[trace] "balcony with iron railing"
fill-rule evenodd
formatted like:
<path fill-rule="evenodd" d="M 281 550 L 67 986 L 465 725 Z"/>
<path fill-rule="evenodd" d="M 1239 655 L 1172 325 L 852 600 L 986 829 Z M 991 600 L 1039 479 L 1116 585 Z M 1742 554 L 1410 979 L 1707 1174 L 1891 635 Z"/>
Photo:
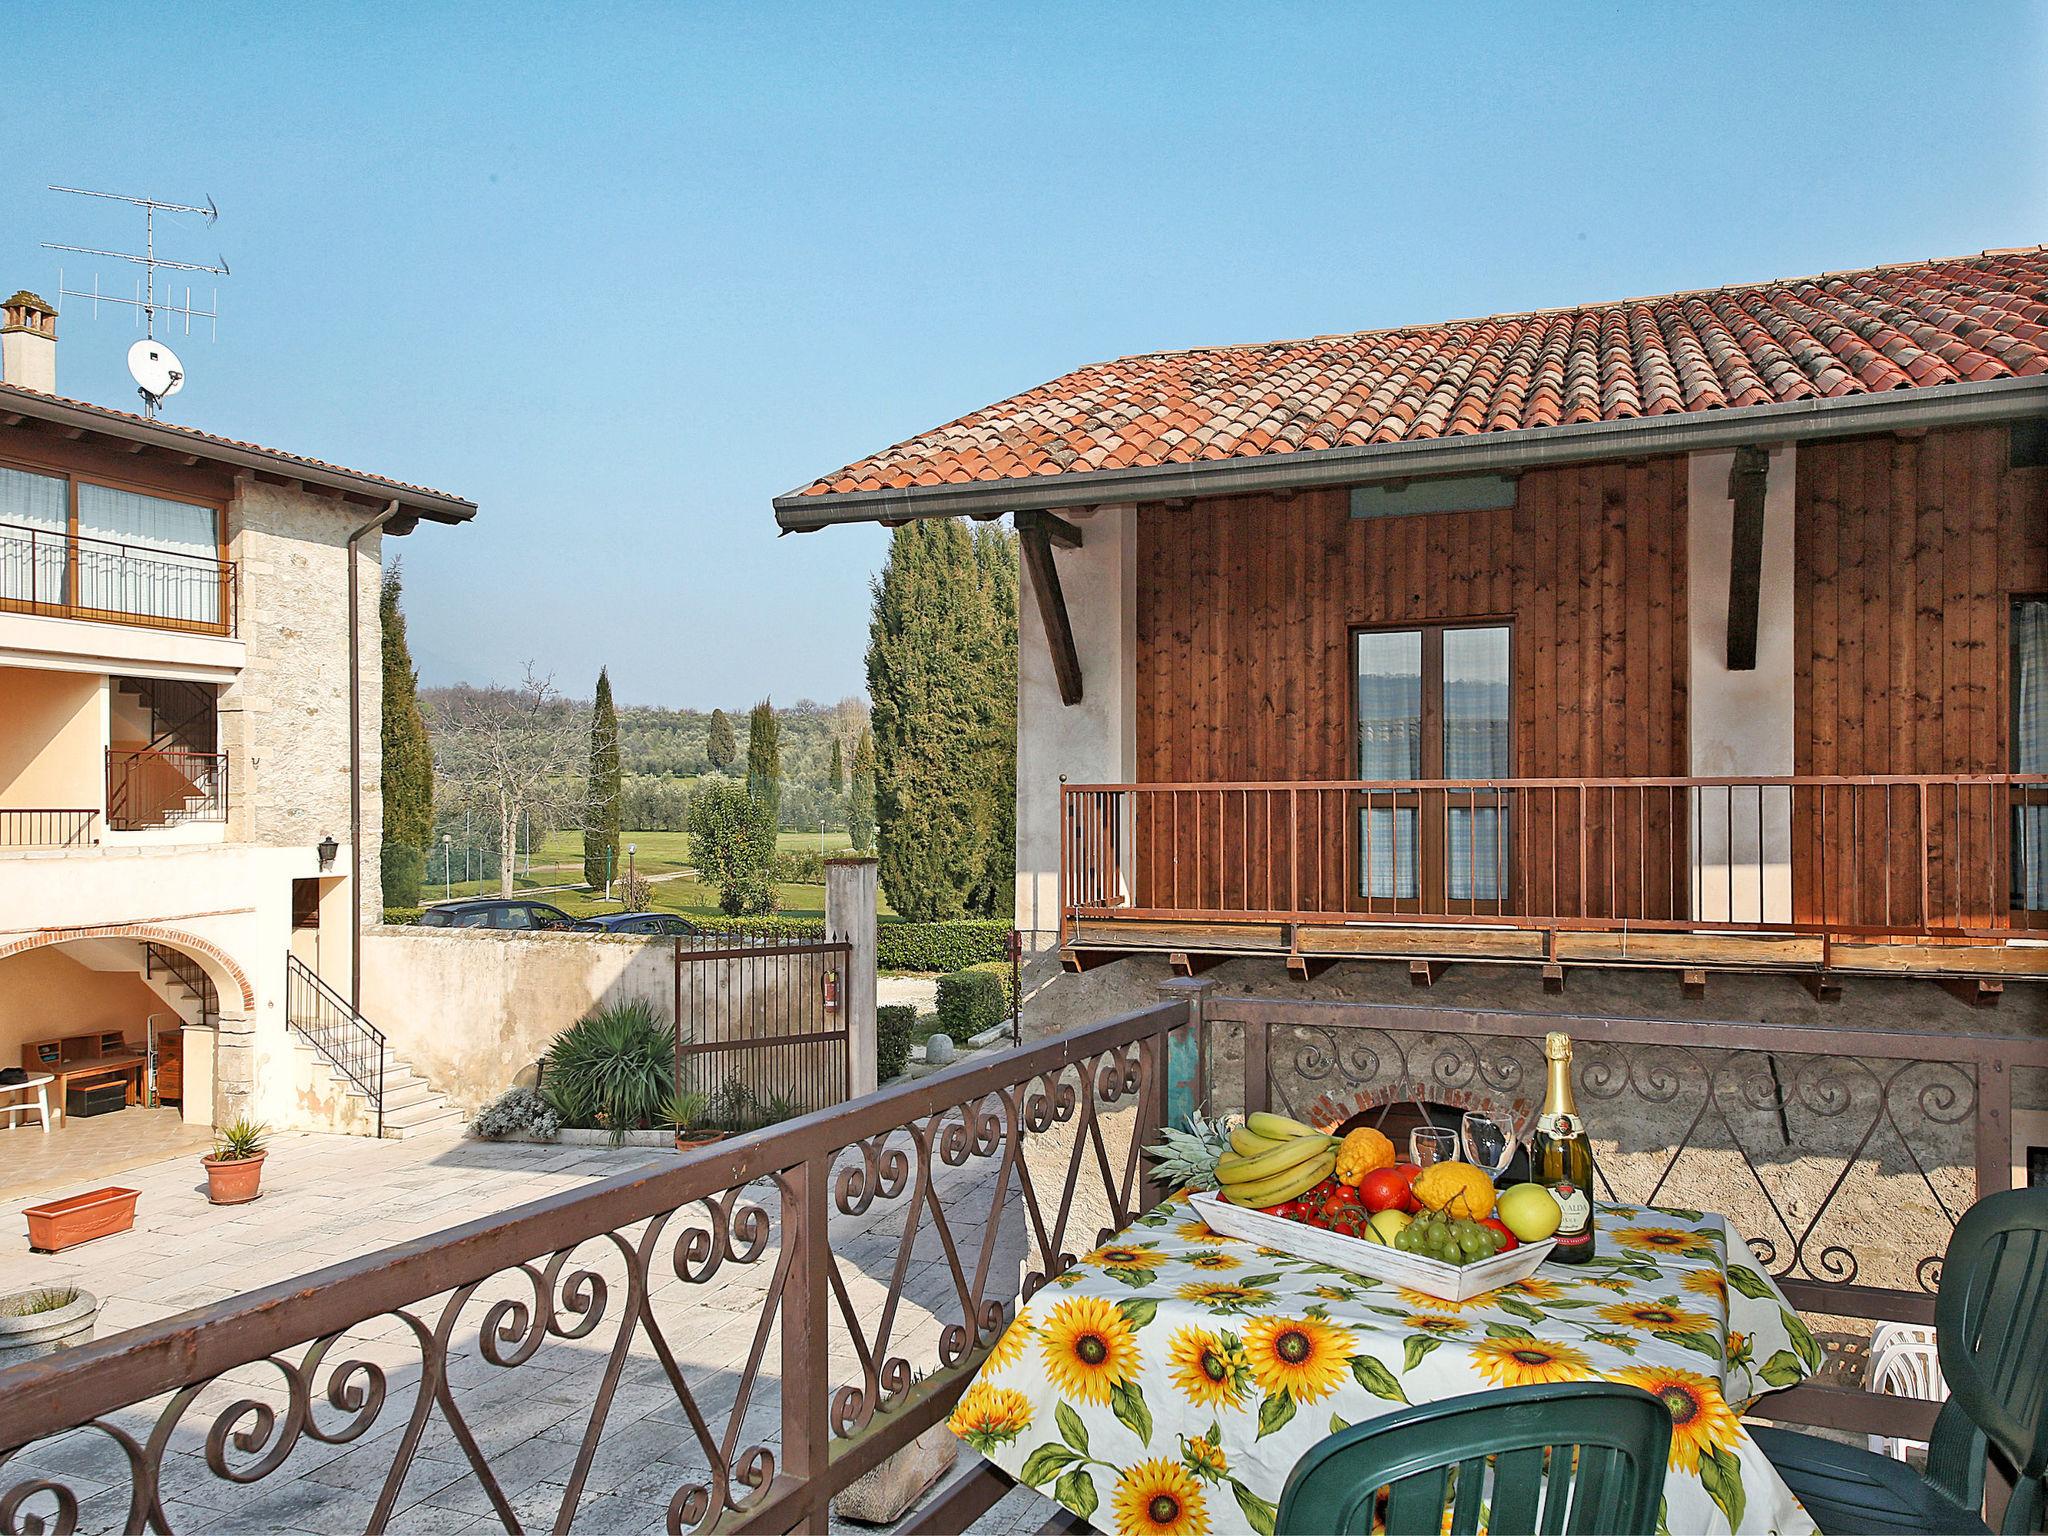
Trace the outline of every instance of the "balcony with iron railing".
<path fill-rule="evenodd" d="M 1304 953 L 1689 965 L 1714 960 L 1825 968 L 2048 971 L 2048 949 L 2009 953 L 2005 946 L 2048 924 L 2048 777 L 1980 774 L 1939 776 L 1535 779 L 1063 785 L 1059 901 L 1063 942 L 1072 947 Z"/>
<path fill-rule="evenodd" d="M 27 525 L 0 523 L 0 611 L 102 622 L 216 636 L 236 634 L 236 563 L 216 556 L 94 537 Z"/>

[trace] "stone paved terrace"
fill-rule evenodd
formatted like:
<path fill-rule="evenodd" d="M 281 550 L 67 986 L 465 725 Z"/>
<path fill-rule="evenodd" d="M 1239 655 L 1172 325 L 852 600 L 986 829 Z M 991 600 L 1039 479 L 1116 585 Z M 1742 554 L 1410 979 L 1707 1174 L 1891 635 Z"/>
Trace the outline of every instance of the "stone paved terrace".
<path fill-rule="evenodd" d="M 274 1140 L 262 1199 L 246 1207 L 210 1207 L 195 1152 L 133 1170 L 118 1181 L 142 1191 L 135 1230 L 53 1256 L 28 1252 L 19 1211 L 72 1188 L 62 1184 L 0 1201 L 0 1291 L 53 1282 L 79 1284 L 104 1299 L 100 1337 L 673 1156 L 665 1150 L 479 1143 L 446 1137 L 400 1142 L 284 1134 Z M 165 1510 L 175 1531 L 333 1535 L 364 1530 L 406 1422 L 420 1354 L 405 1322 L 386 1316 L 349 1331 L 329 1359 L 372 1359 L 388 1372 L 388 1399 L 371 1429 L 351 1444 L 301 1438 L 280 1470 L 246 1488 L 218 1479 L 204 1464 L 205 1433 L 223 1409 L 244 1394 L 282 1406 L 279 1371 L 254 1365 L 209 1388 L 180 1419 L 163 1472 Z M 508 1371 L 480 1358 L 477 1333 L 492 1299 L 533 1294 L 518 1275 L 488 1280 L 463 1311 L 450 1362 L 456 1400 L 523 1528 L 550 1528 L 587 1424 L 623 1296 L 623 1266 L 609 1243 L 585 1243 L 576 1256 L 611 1280 L 611 1303 L 601 1324 L 583 1341 L 548 1338 L 528 1363 Z M 662 1532 L 669 1497 L 708 1464 L 643 1334 L 636 1333 L 585 1490 L 575 1530 Z M 773 1267 L 779 1235 L 753 1265 L 728 1264 L 706 1285 L 685 1285 L 669 1267 L 673 1230 L 664 1234 L 650 1298 L 715 1434 L 722 1432 Z M 503 1528 L 441 1414 L 435 1413 L 386 1530 L 395 1533 L 480 1533 Z M 118 1456 L 105 1436 L 84 1431 L 32 1446 L 5 1470 L 55 1473 L 86 1498 L 80 1531 L 120 1530 L 128 1495 Z M 909 1193 L 856 1217 L 834 1216 L 832 1241 L 856 1311 L 870 1331 L 885 1302 Z M 913 1253 L 891 1352 L 932 1365 L 940 1324 L 931 1307 L 952 1297 L 952 1280 L 926 1220 Z M 963 1259 L 971 1266 L 985 1227 L 994 1162 L 940 1170 L 939 1184 Z M 776 1343 L 771 1335 L 740 1445 L 777 1438 Z M 989 1534 L 1036 1530 L 1053 1506 L 1020 1489 L 976 1527 Z M 834 1382 L 860 1379 L 851 1349 L 834 1330 Z M 1023 1219 L 1014 1196 L 1006 1203 L 1000 1252 L 1022 1252 L 1009 1229 Z M 122 1416 L 131 1431 L 147 1432 L 155 1407 Z M 316 1397 L 316 1418 L 332 1428 L 346 1416 Z M 438 1301 L 415 1309 L 429 1323 L 440 1316 Z M 772 1185 L 748 1191 L 774 1209 Z"/>

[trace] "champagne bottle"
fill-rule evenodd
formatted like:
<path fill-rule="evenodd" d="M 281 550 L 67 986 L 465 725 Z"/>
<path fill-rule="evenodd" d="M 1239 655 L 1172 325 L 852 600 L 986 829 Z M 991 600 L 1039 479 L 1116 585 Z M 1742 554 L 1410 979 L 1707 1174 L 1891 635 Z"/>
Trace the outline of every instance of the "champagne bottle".
<path fill-rule="evenodd" d="M 1593 1163 L 1591 1147 L 1577 1109 L 1570 1076 L 1572 1044 L 1569 1034 L 1555 1031 L 1545 1036 L 1547 1078 L 1546 1097 L 1531 1140 L 1531 1179 L 1549 1189 L 1563 1212 L 1550 1262 L 1574 1264 L 1588 1262 L 1595 1252 L 1592 1203 Z"/>

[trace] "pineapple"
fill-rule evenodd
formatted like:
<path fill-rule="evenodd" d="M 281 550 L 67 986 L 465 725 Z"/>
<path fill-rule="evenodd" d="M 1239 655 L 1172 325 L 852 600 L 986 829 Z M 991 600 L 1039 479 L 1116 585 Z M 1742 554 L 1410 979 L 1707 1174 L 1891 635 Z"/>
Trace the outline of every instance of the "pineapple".
<path fill-rule="evenodd" d="M 1143 1150 L 1156 1161 L 1155 1174 L 1162 1182 L 1177 1190 L 1214 1190 L 1219 1187 L 1216 1171 L 1217 1160 L 1231 1150 L 1228 1138 L 1230 1128 L 1226 1120 L 1206 1118 L 1199 1107 L 1188 1114 L 1186 1130 L 1167 1125 L 1161 1128 L 1161 1142 Z"/>

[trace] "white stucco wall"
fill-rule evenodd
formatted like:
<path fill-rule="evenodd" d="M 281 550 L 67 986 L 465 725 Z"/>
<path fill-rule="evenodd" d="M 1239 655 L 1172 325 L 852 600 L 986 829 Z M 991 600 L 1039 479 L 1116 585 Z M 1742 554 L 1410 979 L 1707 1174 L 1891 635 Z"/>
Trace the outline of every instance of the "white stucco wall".
<path fill-rule="evenodd" d="M 1136 515 L 1130 507 L 1066 514 L 1084 536 L 1081 549 L 1053 551 L 1083 677 L 1083 701 L 1071 706 L 1062 703 L 1027 563 L 1023 570 L 1019 617 L 1016 922 L 1020 930 L 1046 932 L 1058 928 L 1059 793 L 1062 776 L 1071 783 L 1129 782 L 1135 775 Z"/>
<path fill-rule="evenodd" d="M 1770 451 L 1760 585 L 1756 667 L 1739 673 L 1728 668 L 1726 648 L 1733 509 L 1729 494 L 1733 451 L 1690 454 L 1688 483 L 1689 771 L 1695 777 L 1787 776 L 1794 772 L 1794 540 L 1796 448 L 1785 444 Z M 1787 790 L 1694 790 L 1694 916 L 1707 921 L 1787 921 L 1791 915 L 1791 801 Z"/>

